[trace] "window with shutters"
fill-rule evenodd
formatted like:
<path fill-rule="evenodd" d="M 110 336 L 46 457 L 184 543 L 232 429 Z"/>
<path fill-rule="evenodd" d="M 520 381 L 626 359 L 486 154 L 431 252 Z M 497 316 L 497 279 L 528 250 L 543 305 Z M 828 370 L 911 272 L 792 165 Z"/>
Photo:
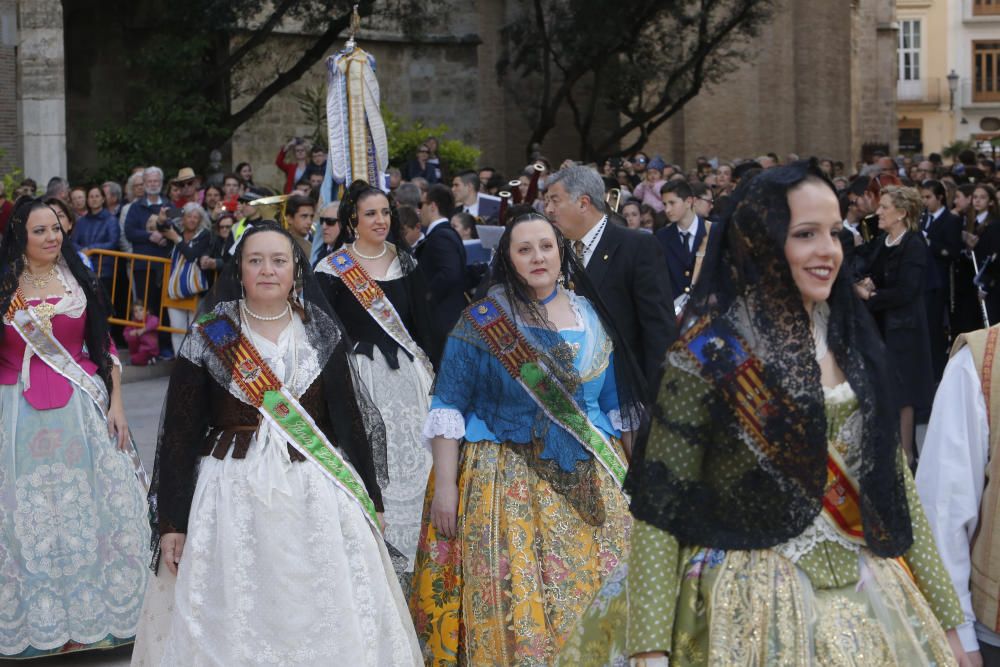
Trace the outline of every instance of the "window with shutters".
<path fill-rule="evenodd" d="M 978 40 L 973 42 L 973 102 L 985 102 L 1000 101 L 1000 40 Z"/>
<path fill-rule="evenodd" d="M 973 0 L 973 5 L 972 12 L 974 16 L 993 15 L 1000 15 L 1000 0 Z"/>
<path fill-rule="evenodd" d="M 900 20 L 900 28 L 898 32 L 898 76 L 897 95 L 902 100 L 917 100 L 923 97 L 923 85 L 921 67 L 921 21 L 917 19 Z"/>

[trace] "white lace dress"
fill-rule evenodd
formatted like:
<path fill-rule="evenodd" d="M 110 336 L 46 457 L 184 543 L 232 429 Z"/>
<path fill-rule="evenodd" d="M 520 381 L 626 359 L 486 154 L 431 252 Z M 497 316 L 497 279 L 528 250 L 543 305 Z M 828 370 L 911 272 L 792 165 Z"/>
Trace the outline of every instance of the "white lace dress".
<path fill-rule="evenodd" d="M 407 570 L 412 572 L 420 533 L 425 490 L 433 461 L 430 450 L 423 445 L 421 431 L 429 409 L 431 388 L 433 380 L 421 363 L 401 351 L 397 354 L 398 370 L 392 369 L 377 347 L 371 359 L 362 353 L 354 356 L 359 375 L 370 397 L 381 413 L 386 427 L 389 484 L 382 489 L 386 526 L 385 539 L 408 558 Z M 394 280 L 404 277 L 398 259 L 393 261 L 383 280 Z"/>
<path fill-rule="evenodd" d="M 360 507 L 309 462 L 290 462 L 285 439 L 264 425 L 251 443 L 245 459 L 204 457 L 200 464 L 185 544 L 175 588 L 170 628 L 159 665 L 258 665 L 420 665 L 419 649 L 410 618 L 382 540 L 375 536 Z M 303 382 L 295 376 L 315 377 L 302 323 L 296 317 L 275 344 L 251 333 L 251 340 L 268 364 L 293 392 Z"/>

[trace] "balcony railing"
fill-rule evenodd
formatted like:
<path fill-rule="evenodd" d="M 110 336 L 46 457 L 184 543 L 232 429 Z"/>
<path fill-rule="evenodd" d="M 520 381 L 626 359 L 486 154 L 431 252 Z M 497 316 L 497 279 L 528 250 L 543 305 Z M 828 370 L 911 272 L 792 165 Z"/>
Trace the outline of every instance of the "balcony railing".
<path fill-rule="evenodd" d="M 996 16 L 1000 17 L 1000 0 L 970 0 L 971 6 L 971 12 L 972 16 Z"/>
<path fill-rule="evenodd" d="M 897 100 L 901 103 L 936 105 L 947 105 L 949 101 L 949 93 L 948 82 L 945 77 L 930 77 L 922 79 L 907 81 L 901 79 L 897 81 Z"/>

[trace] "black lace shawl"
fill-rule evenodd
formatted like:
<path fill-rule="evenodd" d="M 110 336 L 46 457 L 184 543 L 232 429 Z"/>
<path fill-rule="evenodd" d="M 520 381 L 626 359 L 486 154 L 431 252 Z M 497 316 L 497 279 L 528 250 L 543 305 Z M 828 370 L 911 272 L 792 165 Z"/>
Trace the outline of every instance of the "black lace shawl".
<path fill-rule="evenodd" d="M 348 287 L 331 271 L 325 258 L 315 267 L 315 273 L 326 298 L 339 317 L 352 343 L 354 352 L 372 358 L 377 347 L 393 370 L 399 369 L 398 354 L 410 356 L 362 307 Z M 417 262 L 406 250 L 397 249 L 402 277 L 390 280 L 376 280 L 397 312 L 410 335 L 436 368 L 444 341 L 434 332 L 426 297 L 427 287 L 423 273 L 417 270 Z"/>
<path fill-rule="evenodd" d="M 707 362 L 699 369 L 691 364 L 685 335 L 668 351 L 665 375 L 653 413 L 650 441 L 659 437 L 669 444 L 667 457 L 647 457 L 648 442 L 639 442 L 626 484 L 635 516 L 676 536 L 681 542 L 726 549 L 770 548 L 800 534 L 820 513 L 825 486 L 827 449 L 825 403 L 809 320 L 783 254 L 789 221 L 788 191 L 810 178 L 826 182 L 814 161 L 804 161 L 763 172 L 737 189 L 734 206 L 718 245 L 711 249 L 684 330 L 707 325 L 720 334 L 716 348 L 703 349 Z M 867 545 L 876 555 L 892 557 L 902 554 L 912 543 L 912 532 L 898 452 L 898 415 L 891 403 L 884 347 L 867 311 L 853 293 L 843 266 L 829 299 L 828 345 L 857 397 L 862 414 L 863 432 L 859 479 L 862 518 Z M 734 387 L 728 383 L 734 357 L 726 336 L 738 336 L 761 363 L 761 380 L 774 399 L 758 409 L 768 456 L 751 447 L 752 438 L 738 418 Z"/>

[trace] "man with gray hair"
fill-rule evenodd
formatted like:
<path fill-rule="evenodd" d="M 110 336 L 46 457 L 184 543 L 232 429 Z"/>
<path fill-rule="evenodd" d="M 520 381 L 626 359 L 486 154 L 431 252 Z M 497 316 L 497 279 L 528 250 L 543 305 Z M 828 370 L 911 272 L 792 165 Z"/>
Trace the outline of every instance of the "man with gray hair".
<path fill-rule="evenodd" d="M 56 176 L 51 178 L 48 183 L 46 189 L 45 198 L 56 198 L 69 204 L 68 194 L 69 196 L 69 185 L 67 181 L 60 177 Z"/>
<path fill-rule="evenodd" d="M 163 180 L 163 171 L 156 166 L 146 167 L 143 174 L 144 197 L 133 202 L 127 214 L 124 226 L 125 234 L 137 254 L 166 258 L 170 256 L 170 246 L 163 234 L 170 224 L 165 215 L 170 206 L 161 195 Z M 162 264 L 138 260 L 134 264 L 133 276 L 134 302 L 144 304 L 147 312 L 159 313 L 162 278 Z M 170 339 L 161 337 L 161 349 L 165 351 Z"/>
<path fill-rule="evenodd" d="M 398 206 L 409 206 L 415 210 L 419 209 L 422 199 L 422 191 L 418 185 L 410 182 L 405 182 L 400 184 L 393 193 L 393 195 Z"/>
<path fill-rule="evenodd" d="M 116 182 L 112 181 L 108 181 L 102 184 L 102 190 L 105 196 L 105 204 L 108 211 L 117 218 L 121 212 L 122 200 L 122 187 Z"/>
<path fill-rule="evenodd" d="M 665 258 L 658 243 L 651 243 L 648 235 L 609 222 L 604 201 L 604 182 L 596 170 L 582 166 L 571 166 L 561 170 L 548 179 L 545 195 L 545 213 L 567 239 L 615 322 L 623 339 L 628 345 L 646 379 L 650 396 L 655 396 L 658 386 L 661 365 L 667 348 L 677 335 Z"/>

